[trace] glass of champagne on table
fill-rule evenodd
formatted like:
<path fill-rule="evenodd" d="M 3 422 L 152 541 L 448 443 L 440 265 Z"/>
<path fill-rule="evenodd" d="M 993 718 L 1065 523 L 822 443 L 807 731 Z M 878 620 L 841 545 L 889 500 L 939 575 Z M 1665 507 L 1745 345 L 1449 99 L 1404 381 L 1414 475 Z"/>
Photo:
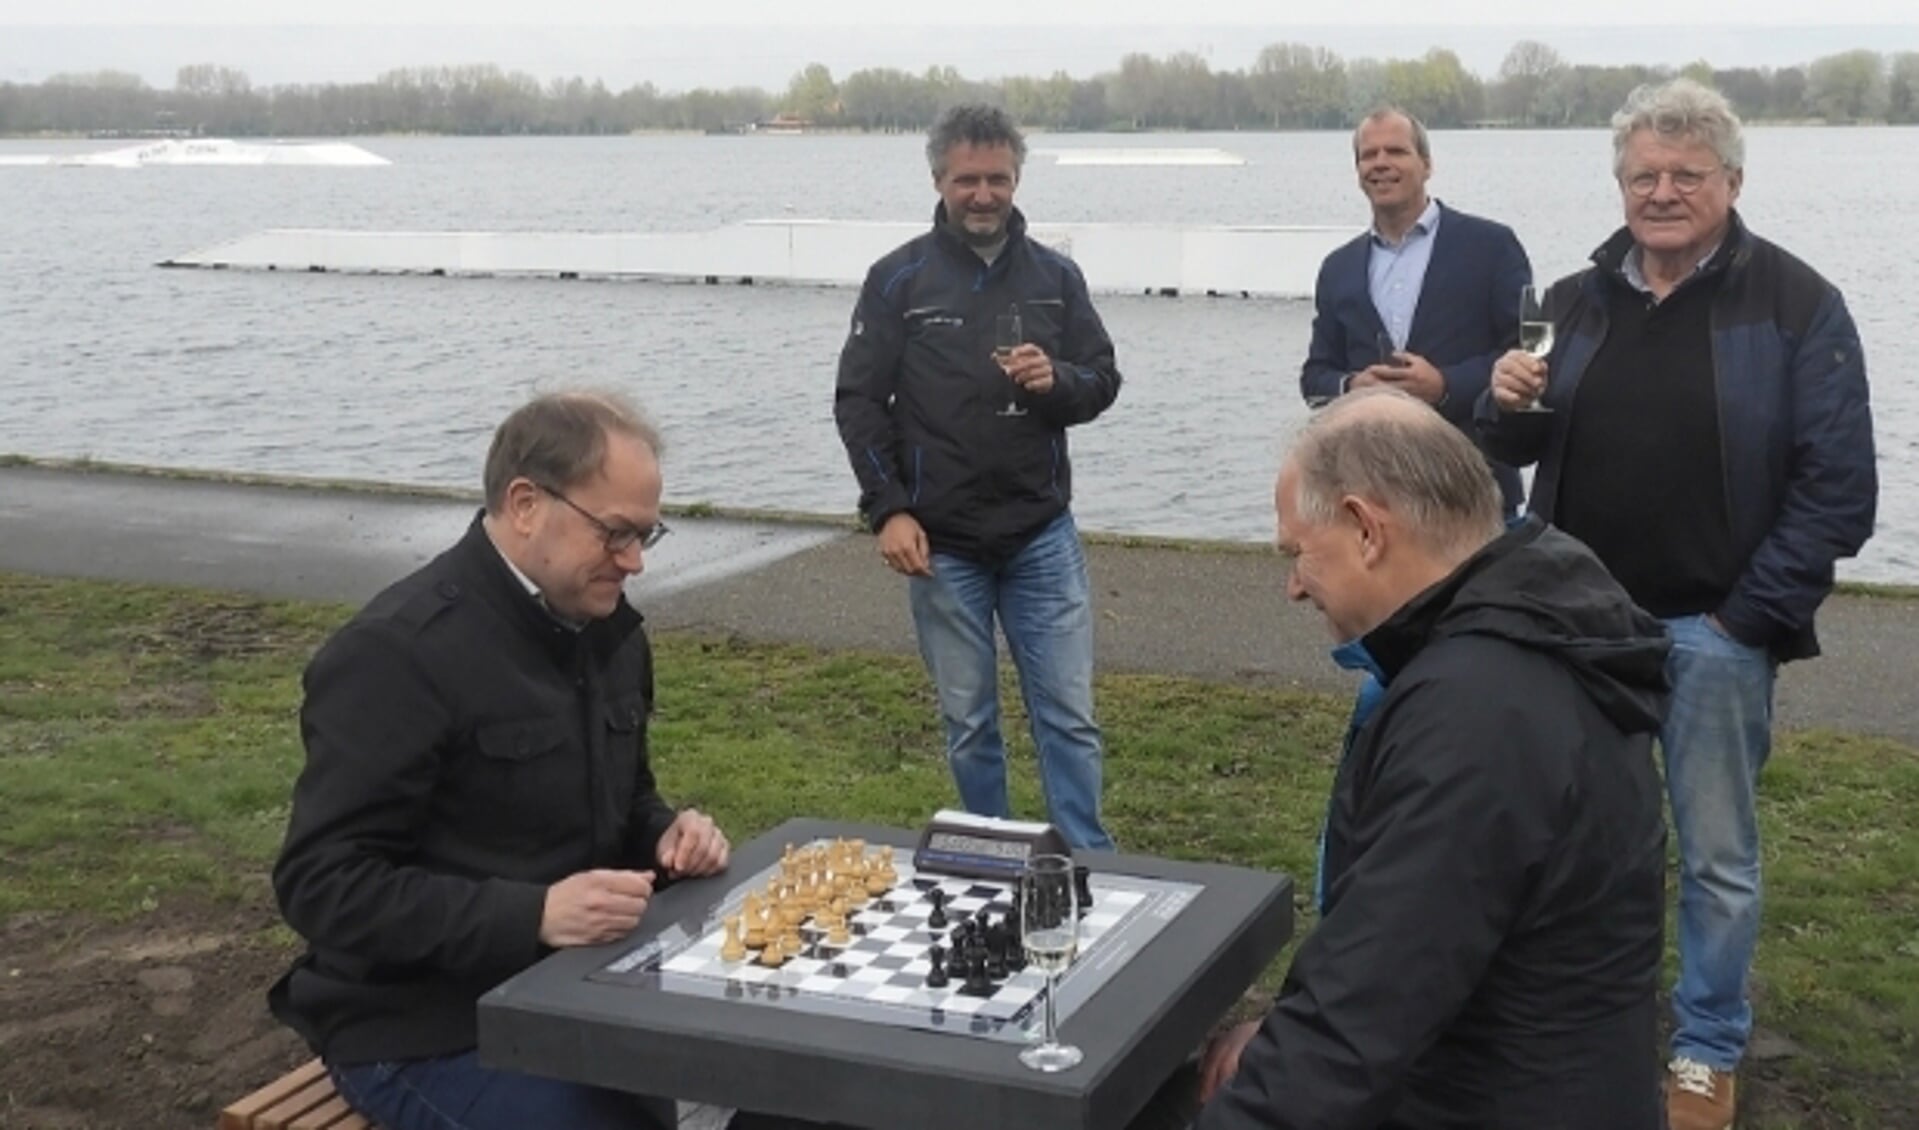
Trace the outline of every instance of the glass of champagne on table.
<path fill-rule="evenodd" d="M 1083 1057 L 1079 1048 L 1058 1043 L 1055 995 L 1058 975 L 1069 967 L 1077 949 L 1078 918 L 1072 860 L 1060 855 L 1035 855 L 1028 860 L 1019 879 L 1021 943 L 1029 964 L 1045 973 L 1043 1042 L 1020 1051 L 1019 1058 L 1027 1067 L 1044 1072 L 1059 1072 L 1078 1064 Z"/>
<path fill-rule="evenodd" d="M 1544 291 L 1529 285 L 1522 289 L 1519 316 L 1519 342 L 1521 350 L 1543 361 L 1551 351 L 1554 340 L 1554 325 L 1544 301 Z M 1516 411 L 1539 413 L 1552 412 L 1551 408 L 1544 406 L 1541 395 Z"/>
<path fill-rule="evenodd" d="M 994 358 L 1003 368 L 1009 361 L 1014 350 L 1024 342 L 1021 318 L 1016 305 L 1010 305 L 1007 312 L 998 316 L 995 321 Z M 1008 417 L 1024 416 L 1028 412 L 1016 401 L 1017 386 L 1013 393 L 1009 393 L 1008 403 L 996 414 Z"/>

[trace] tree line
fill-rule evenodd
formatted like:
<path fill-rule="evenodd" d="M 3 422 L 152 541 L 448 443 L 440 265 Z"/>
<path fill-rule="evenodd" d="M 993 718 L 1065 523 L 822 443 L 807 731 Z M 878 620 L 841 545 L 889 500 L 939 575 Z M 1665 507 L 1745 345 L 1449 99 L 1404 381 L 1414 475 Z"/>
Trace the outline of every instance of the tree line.
<path fill-rule="evenodd" d="M 1437 48 L 1416 59 L 1343 58 L 1327 49 L 1294 43 L 1271 44 L 1244 70 L 1215 70 L 1197 53 L 1127 54 L 1115 70 L 1088 78 L 1015 76 L 992 81 L 969 80 L 952 67 L 936 66 L 917 74 L 890 68 L 863 68 L 837 80 L 824 64 L 808 64 L 779 93 L 752 87 L 664 92 L 646 82 L 618 92 L 579 77 L 547 81 L 491 65 L 399 69 L 362 83 L 255 87 L 243 70 L 209 63 L 181 67 L 171 89 L 158 89 L 123 71 L 55 75 L 38 84 L 0 83 L 0 133 L 168 133 L 210 136 L 322 136 L 403 133 L 490 135 L 611 134 L 662 130 L 731 132 L 782 118 L 812 127 L 875 131 L 923 131 L 945 107 L 967 100 L 999 103 L 1027 126 L 1051 130 L 1215 130 L 1347 128 L 1368 109 L 1388 102 L 1406 108 L 1431 126 L 1602 127 L 1634 86 L 1683 74 L 1721 89 L 1748 121 L 1919 122 L 1919 52 L 1848 51 L 1785 68 L 1715 68 L 1703 60 L 1684 67 L 1572 65 L 1544 42 L 1515 43 L 1491 80 L 1470 73 L 1452 51 Z"/>

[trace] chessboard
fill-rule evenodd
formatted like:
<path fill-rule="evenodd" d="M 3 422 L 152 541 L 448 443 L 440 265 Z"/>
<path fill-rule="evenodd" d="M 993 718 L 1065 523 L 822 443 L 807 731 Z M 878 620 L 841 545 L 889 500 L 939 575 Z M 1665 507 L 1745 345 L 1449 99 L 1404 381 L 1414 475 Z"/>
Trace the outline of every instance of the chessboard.
<path fill-rule="evenodd" d="M 816 841 L 787 851 L 780 861 L 730 890 L 706 919 L 673 926 L 590 975 L 588 979 L 699 996 L 752 1001 L 769 1007 L 1016 1042 L 1038 1039 L 1047 978 L 1020 955 L 1014 883 L 914 870 L 909 849 L 883 846 L 868 853 L 859 841 Z M 1120 874 L 1091 873 L 1085 878 L 1076 957 L 1054 986 L 1056 1015 L 1063 1022 L 1203 890 L 1199 885 Z"/>

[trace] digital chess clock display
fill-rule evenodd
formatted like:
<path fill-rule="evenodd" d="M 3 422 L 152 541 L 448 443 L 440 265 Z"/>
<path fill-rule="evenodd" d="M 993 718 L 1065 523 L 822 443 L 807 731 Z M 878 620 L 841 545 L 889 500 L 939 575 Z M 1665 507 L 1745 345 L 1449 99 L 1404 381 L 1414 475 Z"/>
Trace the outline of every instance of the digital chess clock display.
<path fill-rule="evenodd" d="M 994 839 L 958 832 L 936 832 L 927 838 L 927 850 L 998 859 L 1021 864 L 1033 854 L 1033 844 L 1027 840 Z"/>
<path fill-rule="evenodd" d="M 1032 856 L 1046 854 L 1071 855 L 1062 835 L 1050 824 L 1007 820 L 951 811 L 939 811 L 923 830 L 913 858 L 916 869 L 961 876 L 1006 878 L 1017 875 Z"/>

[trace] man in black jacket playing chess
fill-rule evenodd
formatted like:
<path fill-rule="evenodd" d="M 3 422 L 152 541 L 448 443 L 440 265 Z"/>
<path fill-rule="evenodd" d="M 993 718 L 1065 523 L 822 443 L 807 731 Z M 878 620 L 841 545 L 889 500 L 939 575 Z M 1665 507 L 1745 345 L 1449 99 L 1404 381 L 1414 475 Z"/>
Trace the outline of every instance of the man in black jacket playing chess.
<path fill-rule="evenodd" d="M 1385 692 L 1348 737 L 1326 816 L 1318 886 L 1321 920 L 1300 947 L 1269 1015 L 1224 1035 L 1205 1057 L 1199 1130 L 1660 1130 L 1655 992 L 1662 951 L 1665 826 L 1650 747 L 1666 698 L 1667 639 L 1659 623 L 1637 608 L 1584 545 L 1535 520 L 1504 531 L 1495 481 L 1474 445 L 1428 406 L 1393 390 L 1360 390 L 1338 400 L 1310 423 L 1282 467 L 1276 490 L 1281 550 L 1293 559 L 1288 596 L 1315 603 L 1333 629 L 1340 663 L 1372 672 Z"/>
<path fill-rule="evenodd" d="M 347 1103 L 388 1130 L 673 1130 L 673 1102 L 491 1068 L 477 1061 L 476 1002 L 485 991 L 561 947 L 609 943 L 630 933 L 646 912 L 656 881 L 714 874 L 728 866 L 729 842 L 709 817 L 667 803 L 656 789 L 647 738 L 654 691 L 651 646 L 623 587 L 662 535 L 660 439 L 649 423 L 616 395 L 581 392 L 541 395 L 500 424 L 485 463 L 485 507 L 456 546 L 377 596 L 321 648 L 306 671 L 301 727 L 307 753 L 273 881 L 285 918 L 309 948 L 270 994 L 271 1009 L 315 1048 Z M 782 1125 L 746 1115 L 736 1125 Z"/>

